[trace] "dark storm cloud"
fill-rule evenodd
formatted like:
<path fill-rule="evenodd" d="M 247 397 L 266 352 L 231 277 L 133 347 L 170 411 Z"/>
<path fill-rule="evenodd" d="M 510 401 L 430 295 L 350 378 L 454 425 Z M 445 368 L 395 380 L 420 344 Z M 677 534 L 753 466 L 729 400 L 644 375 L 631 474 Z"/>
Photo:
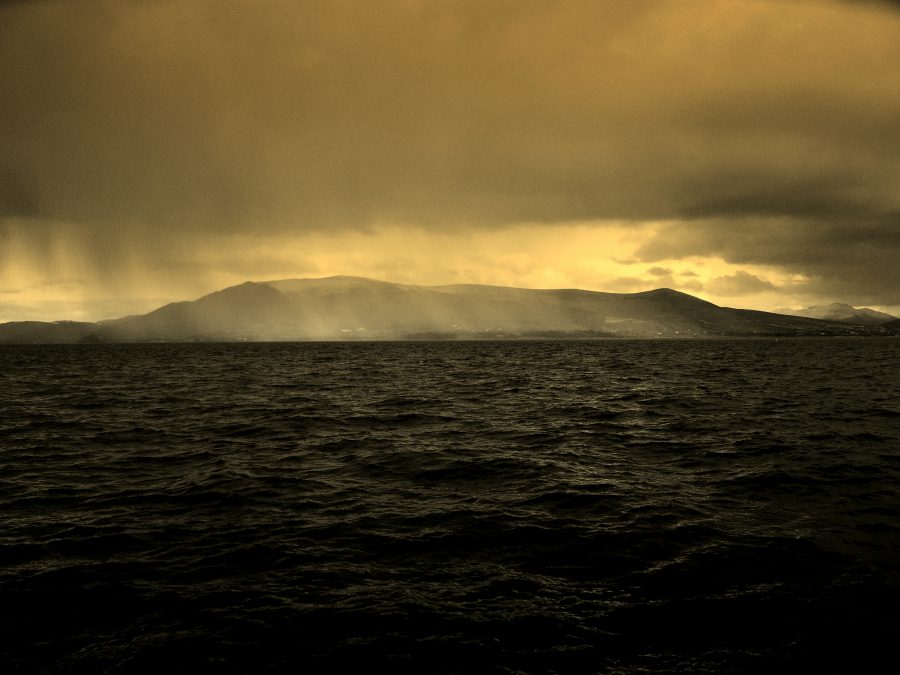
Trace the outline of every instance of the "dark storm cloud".
<path fill-rule="evenodd" d="M 115 265 L 116 248 L 138 241 L 151 262 L 192 237 L 232 232 L 315 231 L 365 227 L 383 220 L 443 230 L 462 224 L 490 227 L 521 221 L 550 223 L 578 219 L 691 221 L 669 231 L 677 245 L 649 241 L 643 255 L 668 246 L 688 256 L 710 251 L 859 282 L 839 242 L 878 241 L 875 256 L 899 255 L 895 214 L 900 210 L 900 17 L 885 4 L 740 0 L 603 2 L 347 1 L 270 2 L 178 0 L 131 2 L 0 2 L 0 217 L 24 218 L 34 223 L 73 223 L 100 265 Z M 768 245 L 771 219 L 786 219 L 792 232 L 775 239 L 789 248 Z M 883 263 L 869 264 L 873 287 L 897 279 Z M 52 246 L 52 236 L 35 234 L 34 246 Z M 858 265 L 866 260 L 860 249 L 849 256 Z"/>
<path fill-rule="evenodd" d="M 37 200 L 35 192 L 31 183 L 20 169 L 16 169 L 0 166 L 0 218 L 7 216 L 33 216 L 37 214 Z"/>
<path fill-rule="evenodd" d="M 706 286 L 706 290 L 712 293 L 723 296 L 735 296 L 748 295 L 766 291 L 775 290 L 775 285 L 768 281 L 742 270 L 730 275 L 725 275 L 712 280 Z"/>
<path fill-rule="evenodd" d="M 578 51 L 564 44 L 572 37 L 582 50 L 595 38 L 607 43 L 610 30 L 599 20 L 596 30 L 577 30 L 578 16 L 626 23 L 638 9 L 618 9 L 598 15 L 590 5 L 572 5 L 568 13 L 546 3 L 284 2 L 260 4 L 247 2 L 71 3 L 18 4 L 4 11 L 2 35 L 3 90 L 10 93 L 2 112 L 3 147 L 19 177 L 32 176 L 41 217 L 54 219 L 135 221 L 207 228 L 356 226 L 381 219 L 422 223 L 592 217 L 609 197 L 596 196 L 596 171 L 610 176 L 619 170 L 620 160 L 601 161 L 596 149 L 572 155 L 584 132 L 596 131 L 596 123 L 586 119 L 580 84 L 564 82 Z M 546 37 L 543 20 L 561 24 Z M 556 122 L 585 127 L 557 131 Z M 579 104 L 570 119 L 564 108 Z M 625 199 L 616 210 L 632 210 Z"/>
<path fill-rule="evenodd" d="M 882 218 L 849 217 L 829 219 L 747 218 L 732 220 L 709 220 L 674 223 L 663 228 L 639 248 L 636 255 L 644 262 L 694 256 L 716 256 L 734 264 L 777 266 L 807 278 L 796 283 L 793 289 L 824 297 L 843 297 L 864 303 L 893 305 L 900 303 L 900 217 L 887 215 Z"/>

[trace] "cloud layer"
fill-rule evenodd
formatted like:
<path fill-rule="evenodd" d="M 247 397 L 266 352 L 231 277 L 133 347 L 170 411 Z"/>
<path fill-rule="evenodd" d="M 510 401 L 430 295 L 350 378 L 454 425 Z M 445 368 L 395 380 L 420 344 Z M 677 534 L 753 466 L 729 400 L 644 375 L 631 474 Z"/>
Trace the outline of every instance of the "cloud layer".
<path fill-rule="evenodd" d="M 545 227 L 549 240 L 557 224 L 578 221 L 630 223 L 648 235 L 636 248 L 635 259 L 649 263 L 708 255 L 738 265 L 774 267 L 809 280 L 803 292 L 855 294 L 868 303 L 900 305 L 900 15 L 893 3 L 757 0 L 637 1 L 309 1 L 198 0 L 49 2 L 0 3 L 0 271 L 5 285 L 48 273 L 38 268 L 71 254 L 87 275 L 108 278 L 133 269 L 148 271 L 182 257 L 187 247 L 211 246 L 232 236 L 341 236 L 386 224 L 416 228 L 435 237 L 467 228 L 482 231 L 528 224 Z M 31 273 L 9 257 L 28 251 Z M 247 276 L 271 276 L 263 266 Z"/>

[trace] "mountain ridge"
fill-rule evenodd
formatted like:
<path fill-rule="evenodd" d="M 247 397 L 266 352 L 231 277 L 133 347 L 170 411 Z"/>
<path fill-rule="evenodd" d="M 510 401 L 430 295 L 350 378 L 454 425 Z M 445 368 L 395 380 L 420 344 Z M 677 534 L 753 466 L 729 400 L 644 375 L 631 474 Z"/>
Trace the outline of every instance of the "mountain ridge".
<path fill-rule="evenodd" d="M 858 308 L 844 303 L 832 303 L 827 305 L 813 306 L 798 310 L 783 310 L 781 312 L 789 315 L 852 323 L 879 325 L 898 319 L 892 315 L 865 307 Z"/>
<path fill-rule="evenodd" d="M 351 276 L 332 277 L 249 281 L 209 293 L 191 301 L 172 302 L 146 313 L 96 323 L 60 322 L 12 322 L 0 325 L 0 343 L 251 341 L 464 339 L 580 338 L 741 337 L 776 335 L 893 335 L 893 329 L 872 325 L 723 307 L 668 287 L 635 293 L 614 293 L 576 289 L 532 289 L 476 284 L 417 286 Z"/>

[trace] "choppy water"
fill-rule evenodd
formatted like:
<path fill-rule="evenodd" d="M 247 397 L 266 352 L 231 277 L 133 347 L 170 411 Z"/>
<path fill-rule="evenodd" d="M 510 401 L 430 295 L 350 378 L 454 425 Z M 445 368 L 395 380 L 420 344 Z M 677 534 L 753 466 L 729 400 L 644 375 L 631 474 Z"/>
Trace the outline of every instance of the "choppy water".
<path fill-rule="evenodd" d="M 900 634 L 900 350 L 898 339 L 823 340 L 171 345 L 3 347 L 0 351 L 0 660 L 7 671 L 333 672 L 356 663 L 402 672 L 762 672 L 780 669 L 850 672 L 872 669 Z"/>

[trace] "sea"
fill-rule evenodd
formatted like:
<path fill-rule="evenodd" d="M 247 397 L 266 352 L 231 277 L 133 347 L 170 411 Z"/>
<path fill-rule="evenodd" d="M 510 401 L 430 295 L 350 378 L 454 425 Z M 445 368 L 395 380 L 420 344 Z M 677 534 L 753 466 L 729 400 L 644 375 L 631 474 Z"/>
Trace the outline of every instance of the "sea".
<path fill-rule="evenodd" d="M 0 347 L 0 670 L 5 673 L 333 673 L 646 673 L 893 672 L 900 626 L 900 338 L 809 338 L 795 339 L 72 345 Z"/>

